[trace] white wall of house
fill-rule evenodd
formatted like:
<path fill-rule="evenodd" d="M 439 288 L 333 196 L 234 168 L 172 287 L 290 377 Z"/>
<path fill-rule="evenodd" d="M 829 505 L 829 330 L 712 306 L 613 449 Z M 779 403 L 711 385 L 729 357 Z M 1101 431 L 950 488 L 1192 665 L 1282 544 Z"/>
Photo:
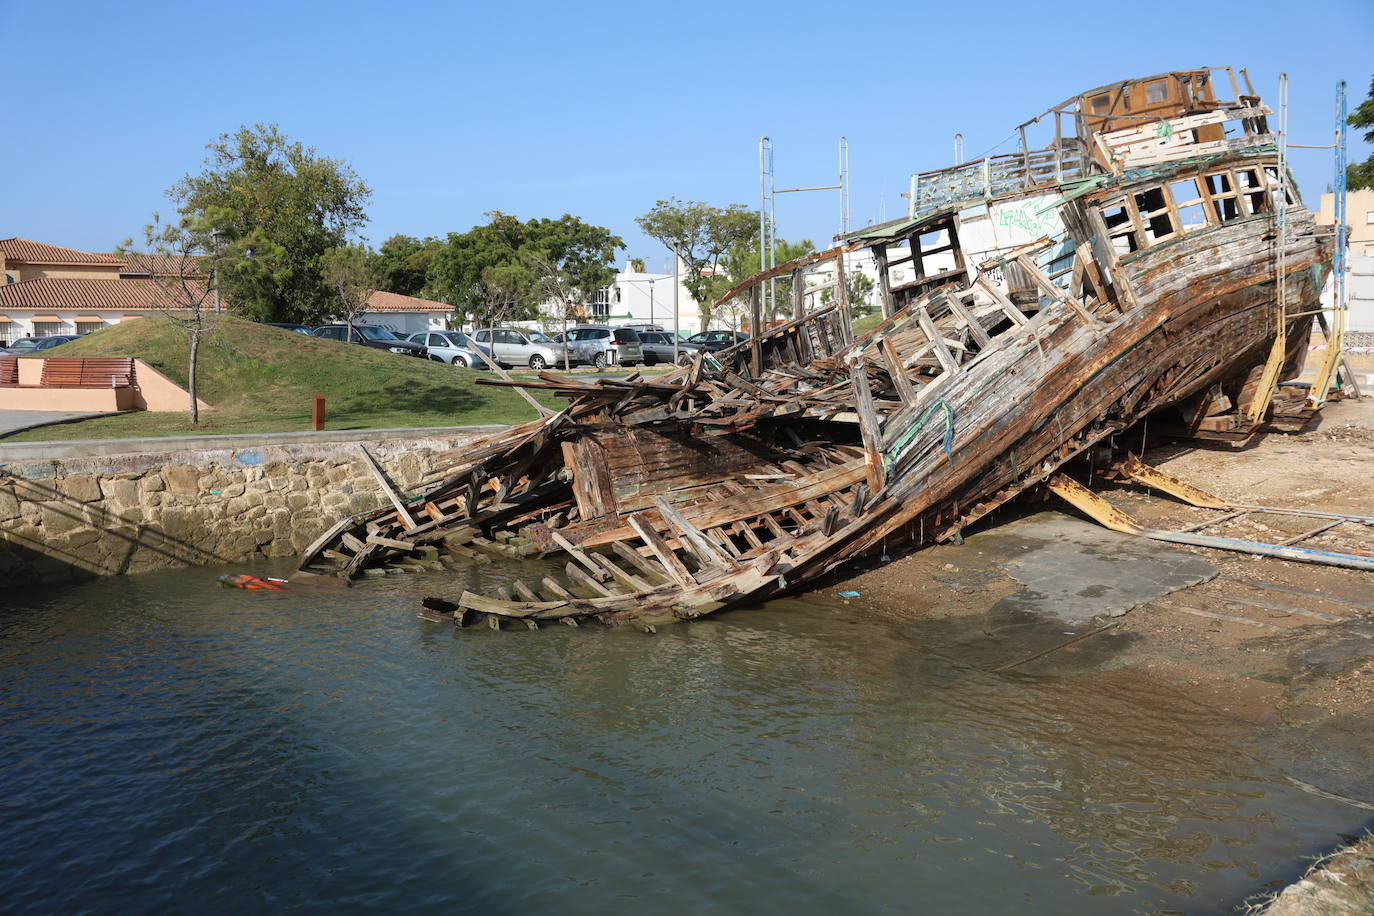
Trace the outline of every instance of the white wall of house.
<path fill-rule="evenodd" d="M 589 322 L 614 325 L 637 324 L 656 324 L 668 330 L 673 328 L 673 295 L 674 279 L 672 273 L 643 272 L 631 270 L 628 265 L 618 273 L 612 285 L 596 294 L 588 305 Z M 680 279 L 685 276 L 685 267 L 679 262 L 677 326 L 682 331 L 690 334 L 701 330 L 701 317 L 698 305 Z"/>
<path fill-rule="evenodd" d="M 433 330 L 443 330 L 448 329 L 452 312 L 420 312 L 416 311 L 394 312 L 373 312 L 369 311 L 360 318 L 360 322 L 386 327 L 396 333 L 402 335 Z"/>
<path fill-rule="evenodd" d="M 1374 333 L 1374 256 L 1364 256 L 1353 252 L 1349 258 L 1349 272 L 1347 276 L 1347 330 L 1367 334 Z M 1332 307 L 1334 303 L 1334 279 L 1329 277 L 1321 297 L 1323 306 Z"/>
<path fill-rule="evenodd" d="M 88 318 L 99 318 L 99 327 L 106 327 L 117 324 L 124 318 L 124 312 L 83 309 L 34 310 L 6 309 L 3 314 L 10 319 L 8 323 L 0 322 L 0 340 L 10 343 L 25 337 L 42 337 L 85 333 L 97 329 L 96 322 L 84 320 Z M 56 318 L 57 321 L 35 321 L 35 318 Z M 79 328 L 77 319 L 82 319 Z"/>

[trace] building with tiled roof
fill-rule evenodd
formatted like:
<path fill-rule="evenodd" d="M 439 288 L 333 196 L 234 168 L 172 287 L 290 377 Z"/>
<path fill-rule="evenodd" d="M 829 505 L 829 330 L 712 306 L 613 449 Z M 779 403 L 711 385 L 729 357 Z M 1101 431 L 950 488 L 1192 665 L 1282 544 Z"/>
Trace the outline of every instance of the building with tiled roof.
<path fill-rule="evenodd" d="M 118 255 L 85 251 L 51 245 L 20 238 L 0 239 L 0 275 L 9 283 L 47 277 L 96 277 L 117 278 L 126 261 Z"/>
<path fill-rule="evenodd" d="M 88 252 L 14 238 L 0 239 L 0 269 L 6 282 L 0 285 L 0 340 L 7 344 L 24 337 L 41 337 L 87 333 L 129 318 L 161 312 L 169 298 L 153 278 L 179 275 L 180 267 L 171 258 L 138 256 L 129 261 L 117 255 Z M 382 325 L 403 334 L 449 328 L 453 307 L 443 303 L 381 291 L 374 292 L 362 321 Z"/>
<path fill-rule="evenodd" d="M 12 342 L 23 337 L 41 337 L 87 333 L 120 322 L 123 318 L 158 313 L 169 299 L 152 279 L 93 277 L 40 277 L 0 286 L 0 340 Z"/>
<path fill-rule="evenodd" d="M 453 306 L 444 303 L 383 291 L 374 291 L 369 299 L 367 310 L 360 320 L 369 323 L 387 327 L 398 333 L 405 334 L 433 330 L 442 330 L 450 328 L 453 315 Z"/>
<path fill-rule="evenodd" d="M 205 258 L 198 256 L 190 256 L 182 257 L 158 254 L 134 254 L 120 268 L 119 277 L 174 277 L 182 275 L 183 271 L 188 276 L 205 277 L 209 273 L 200 267 Z"/>

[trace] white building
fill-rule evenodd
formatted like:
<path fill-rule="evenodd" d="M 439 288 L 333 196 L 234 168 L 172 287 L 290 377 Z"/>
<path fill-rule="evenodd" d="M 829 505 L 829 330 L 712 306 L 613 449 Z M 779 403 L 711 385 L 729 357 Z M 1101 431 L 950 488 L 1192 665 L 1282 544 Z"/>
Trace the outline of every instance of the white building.
<path fill-rule="evenodd" d="M 454 310 L 452 306 L 444 303 L 383 291 L 374 291 L 369 298 L 366 312 L 359 318 L 358 322 L 383 326 L 401 335 L 434 330 L 447 330 L 453 327 Z"/>
<path fill-rule="evenodd" d="M 588 305 L 588 322 L 615 324 L 656 324 L 670 331 L 674 329 L 674 278 L 672 274 L 635 271 L 627 264 L 626 268 L 617 274 L 614 283 L 606 289 L 599 291 Z M 697 303 L 680 279 L 686 275 L 685 265 L 678 261 L 679 281 L 677 285 L 677 329 L 689 334 L 702 330 L 700 310 Z"/>
<path fill-rule="evenodd" d="M 1347 298 L 1348 302 L 1347 329 L 1351 333 L 1347 343 L 1364 346 L 1374 345 L 1374 188 L 1347 192 L 1346 200 L 1349 235 L 1349 272 L 1347 278 Z M 1325 192 L 1322 196 L 1316 219 L 1318 225 L 1334 226 L 1334 194 Z M 1333 303 L 1334 293 L 1333 284 L 1328 282 L 1322 298 L 1323 305 L 1330 307 Z"/>

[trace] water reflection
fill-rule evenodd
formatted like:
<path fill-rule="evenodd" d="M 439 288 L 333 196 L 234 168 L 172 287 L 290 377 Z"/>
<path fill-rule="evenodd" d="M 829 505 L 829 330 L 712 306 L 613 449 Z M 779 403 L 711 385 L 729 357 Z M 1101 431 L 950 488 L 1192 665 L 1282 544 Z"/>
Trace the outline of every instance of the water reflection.
<path fill-rule="evenodd" d="M 743 911 L 803 913 L 862 910 L 1102 912 L 1101 895 L 1115 895 L 1112 912 L 1226 912 L 1261 881 L 1291 873 L 1294 858 L 1359 822 L 1346 807 L 1299 793 L 1278 777 L 1283 763 L 1243 727 L 1193 702 L 1124 680 L 994 675 L 941 651 L 933 633 L 861 620 L 848 611 L 792 602 L 645 635 L 629 630 L 455 631 L 415 619 L 416 595 L 436 590 L 435 580 L 370 582 L 345 594 L 259 594 L 213 589 L 213 573 L 180 571 L 35 592 L 0 613 L 0 887 L 12 909 L 282 908 L 288 906 L 496 912 Z M 500 569 L 479 566 L 469 576 L 500 576 Z"/>

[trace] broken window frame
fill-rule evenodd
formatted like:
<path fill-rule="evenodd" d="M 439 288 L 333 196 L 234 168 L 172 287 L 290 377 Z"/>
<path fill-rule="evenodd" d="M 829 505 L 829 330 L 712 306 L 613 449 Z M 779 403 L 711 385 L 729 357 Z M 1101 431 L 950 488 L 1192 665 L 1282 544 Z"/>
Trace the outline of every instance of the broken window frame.
<path fill-rule="evenodd" d="M 1108 230 L 1109 243 L 1119 258 L 1185 234 L 1220 225 L 1242 218 L 1272 212 L 1273 206 L 1270 190 L 1277 185 L 1277 166 L 1258 163 L 1242 168 L 1213 169 L 1200 173 L 1172 176 L 1159 185 L 1135 189 L 1120 197 L 1106 199 L 1097 205 Z M 1156 191 L 1160 192 L 1163 204 L 1155 209 L 1142 209 L 1137 198 Z M 1200 206 L 1206 223 L 1183 224 L 1182 211 Z M 1173 188 L 1189 181 L 1193 183 L 1194 195 L 1185 200 L 1177 199 Z M 1129 217 L 1129 224 L 1120 221 L 1108 226 L 1108 211 L 1123 207 Z M 1169 218 L 1171 229 L 1168 233 L 1155 233 L 1148 223 L 1159 218 Z M 1223 180 L 1230 188 L 1213 191 L 1210 182 L 1215 179 Z M 1224 210 L 1228 201 L 1235 208 L 1234 215 L 1227 217 Z M 1288 197 L 1291 206 L 1296 199 L 1289 190 Z"/>
<path fill-rule="evenodd" d="M 1137 215 L 1141 233 L 1141 240 L 1146 243 L 1144 247 L 1150 247 L 1161 242 L 1168 241 L 1180 235 L 1176 213 L 1172 208 L 1168 188 L 1164 184 L 1132 190 L 1128 195 L 1133 209 Z M 1147 209 L 1142 206 L 1141 199 L 1155 192 L 1160 194 L 1161 199 L 1159 208 Z M 1165 221 L 1163 227 L 1158 226 L 1161 220 Z"/>
<path fill-rule="evenodd" d="M 1237 192 L 1243 201 L 1247 215 L 1254 215 L 1271 211 L 1272 204 L 1265 181 L 1262 177 L 1262 166 L 1256 163 L 1254 166 L 1243 168 L 1232 168 L 1232 173 Z M 1242 185 L 1241 176 L 1249 176 L 1248 182 Z"/>
<path fill-rule="evenodd" d="M 1201 186 L 1206 196 L 1211 213 L 1208 220 L 1217 226 L 1250 215 L 1238 189 L 1236 178 L 1230 169 L 1210 170 L 1200 176 L 1202 182 Z M 1225 211 L 1228 202 L 1234 211 L 1232 215 L 1227 215 Z M 1213 189 L 1212 184 L 1215 180 L 1220 187 Z"/>
<path fill-rule="evenodd" d="M 1141 235 L 1138 230 L 1137 219 L 1125 195 L 1101 202 L 1098 207 L 1103 223 L 1106 228 L 1109 245 L 1119 258 L 1142 249 Z M 1119 213 L 1109 213 L 1109 211 L 1119 211 Z M 1110 221 L 1117 218 L 1115 223 Z"/>
<path fill-rule="evenodd" d="M 1167 196 L 1170 200 L 1170 210 L 1176 217 L 1175 228 L 1178 233 L 1185 234 L 1207 228 L 1215 224 L 1210 219 L 1207 210 L 1207 196 L 1202 175 L 1195 175 L 1186 177 L 1176 176 L 1167 183 Z M 1192 185 L 1191 197 L 1181 201 L 1176 194 L 1178 187 Z M 1201 222 L 1190 222 L 1187 215 L 1194 212 L 1201 217 Z"/>

